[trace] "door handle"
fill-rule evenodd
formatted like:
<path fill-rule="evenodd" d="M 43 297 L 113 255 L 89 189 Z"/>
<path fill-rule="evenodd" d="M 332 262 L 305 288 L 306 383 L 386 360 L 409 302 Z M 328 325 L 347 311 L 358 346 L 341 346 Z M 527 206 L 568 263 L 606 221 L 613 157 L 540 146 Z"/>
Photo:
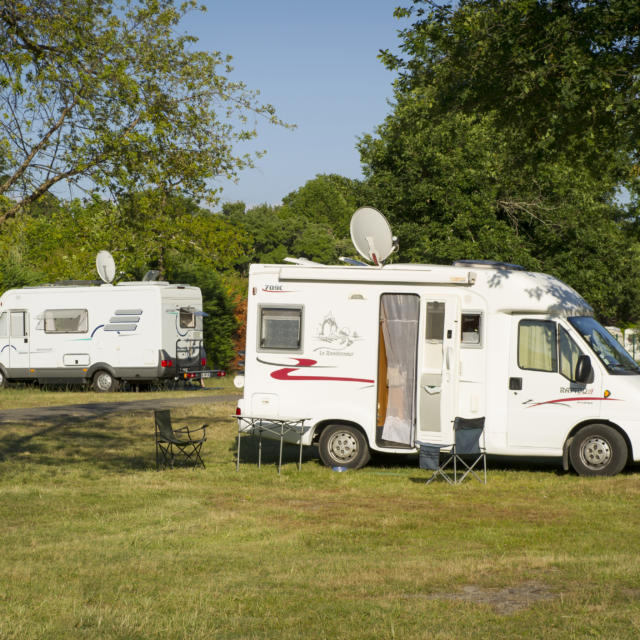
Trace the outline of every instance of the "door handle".
<path fill-rule="evenodd" d="M 509 380 L 509 389 L 514 391 L 521 390 L 522 390 L 522 378 L 520 377 L 511 377 Z"/>
<path fill-rule="evenodd" d="M 445 354 L 446 368 L 447 370 L 451 370 L 450 369 L 451 347 L 447 347 Z"/>

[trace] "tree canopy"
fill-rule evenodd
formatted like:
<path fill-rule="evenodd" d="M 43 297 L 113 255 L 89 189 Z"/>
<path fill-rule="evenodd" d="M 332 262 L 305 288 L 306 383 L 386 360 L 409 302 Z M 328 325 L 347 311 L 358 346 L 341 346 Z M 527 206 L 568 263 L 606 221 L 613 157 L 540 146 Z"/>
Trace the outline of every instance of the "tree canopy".
<path fill-rule="evenodd" d="M 234 143 L 256 135 L 250 117 L 264 117 L 279 124 L 273 106 L 260 103 L 256 93 L 229 79 L 231 58 L 218 52 L 197 51 L 195 37 L 176 34 L 176 28 L 186 12 L 197 8 L 195 0 L 178 3 L 171 0 L 6 0 L 0 7 L 0 195 L 9 196 L 0 210 L 0 223 L 53 188 L 102 190 L 113 195 L 155 188 L 171 194 L 214 200 L 216 191 L 209 179 L 218 176 L 234 176 L 238 170 L 252 163 L 251 156 L 235 154 Z"/>
<path fill-rule="evenodd" d="M 624 0 L 575 2 L 570 0 L 462 0 L 455 8 L 423 0 L 415 0 L 411 8 L 396 10 L 399 16 L 416 18 L 412 25 L 401 32 L 400 54 L 382 53 L 384 63 L 399 74 L 394 89 L 393 111 L 373 134 L 362 137 L 359 147 L 373 203 L 389 214 L 400 241 L 400 259 L 445 263 L 460 257 L 503 260 L 554 273 L 585 294 L 605 320 L 631 320 L 640 315 L 637 292 L 640 279 L 637 245 L 630 232 L 637 200 L 638 66 L 638 20 L 631 24 L 621 18 L 627 8 L 635 16 L 640 7 Z M 631 200 L 622 203 L 619 193 L 623 187 Z"/>

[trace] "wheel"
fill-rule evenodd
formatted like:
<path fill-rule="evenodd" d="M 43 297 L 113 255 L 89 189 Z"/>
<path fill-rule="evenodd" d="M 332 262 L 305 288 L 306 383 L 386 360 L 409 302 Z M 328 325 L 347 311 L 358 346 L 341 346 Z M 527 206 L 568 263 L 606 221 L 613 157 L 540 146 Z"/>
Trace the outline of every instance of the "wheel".
<path fill-rule="evenodd" d="M 612 476 L 620 472 L 627 462 L 628 450 L 626 443 L 622 435 L 612 427 L 602 424 L 592 424 L 579 430 L 571 444 L 569 453 L 572 466 L 580 476 Z"/>
<path fill-rule="evenodd" d="M 325 428 L 321 434 L 319 442 L 319 452 L 322 462 L 329 467 L 341 466 L 350 469 L 357 469 L 363 467 L 370 459 L 370 451 L 365 437 L 361 431 L 355 427 L 347 425 L 332 425 Z"/>
<path fill-rule="evenodd" d="M 93 390 L 97 392 L 112 392 L 117 390 L 118 386 L 118 382 L 108 371 L 100 370 L 94 375 L 92 385 Z"/>
<path fill-rule="evenodd" d="M 2 388 L 6 387 L 7 381 L 4 371 L 0 367 L 0 388 Z"/>

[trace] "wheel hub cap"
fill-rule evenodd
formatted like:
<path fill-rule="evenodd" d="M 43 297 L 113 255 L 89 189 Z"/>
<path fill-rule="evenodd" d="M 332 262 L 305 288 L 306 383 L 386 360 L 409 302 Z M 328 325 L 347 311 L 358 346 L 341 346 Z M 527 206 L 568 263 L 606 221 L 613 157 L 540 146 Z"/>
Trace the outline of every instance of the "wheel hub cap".
<path fill-rule="evenodd" d="M 334 458 L 335 458 L 343 462 L 347 462 L 353 459 L 357 453 L 358 446 L 356 439 L 350 434 L 345 432 L 341 432 L 335 434 L 332 438 L 330 444 L 330 450 Z"/>
<path fill-rule="evenodd" d="M 604 467 L 610 462 L 612 453 L 609 443 L 604 439 L 600 437 L 592 437 L 585 441 L 581 450 L 581 457 L 584 464 L 590 468 L 597 469 Z"/>

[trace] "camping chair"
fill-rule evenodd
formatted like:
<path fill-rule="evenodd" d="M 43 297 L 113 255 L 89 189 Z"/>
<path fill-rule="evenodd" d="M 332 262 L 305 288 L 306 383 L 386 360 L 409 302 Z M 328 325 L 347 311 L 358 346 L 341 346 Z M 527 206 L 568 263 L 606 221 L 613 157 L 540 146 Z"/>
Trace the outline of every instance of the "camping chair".
<path fill-rule="evenodd" d="M 442 478 L 451 484 L 461 484 L 467 477 L 472 476 L 486 484 L 486 453 L 484 431 L 485 418 L 468 419 L 456 417 L 453 424 L 454 438 L 454 444 L 437 444 L 418 442 L 420 454 L 419 460 L 420 468 L 431 469 L 433 473 L 426 483 L 428 484 L 438 478 Z M 444 460 L 440 463 L 440 455 L 441 449 L 447 449 Z M 479 476 L 480 469 L 476 468 L 482 460 L 483 466 L 483 477 Z"/>
<path fill-rule="evenodd" d="M 183 463 L 193 462 L 194 466 L 201 465 L 205 467 L 200 454 L 201 448 L 206 439 L 206 433 L 207 423 L 197 428 L 184 427 L 177 429 L 172 428 L 170 410 L 155 410 L 156 468 L 169 465 L 173 467 L 177 456 L 183 459 Z M 192 435 L 201 432 L 196 438 Z"/>

